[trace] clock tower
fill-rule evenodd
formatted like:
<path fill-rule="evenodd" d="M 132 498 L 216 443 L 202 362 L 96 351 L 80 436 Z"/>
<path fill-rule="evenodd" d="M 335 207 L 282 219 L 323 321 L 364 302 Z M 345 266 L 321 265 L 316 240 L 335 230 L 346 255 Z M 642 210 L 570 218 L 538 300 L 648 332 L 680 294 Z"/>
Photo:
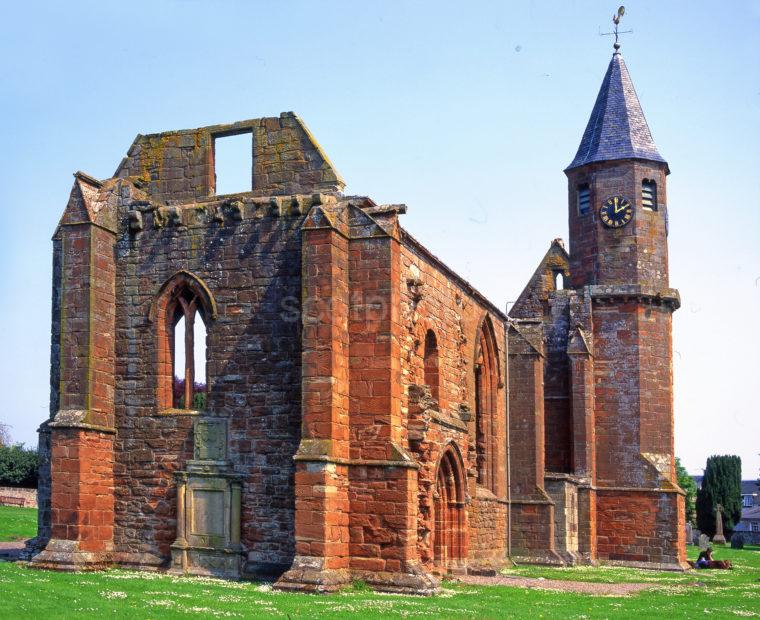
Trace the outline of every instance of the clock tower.
<path fill-rule="evenodd" d="M 680 306 L 678 292 L 670 287 L 668 276 L 668 207 L 666 185 L 669 166 L 657 149 L 617 43 L 575 158 L 567 168 L 569 208 L 569 262 L 571 286 L 588 300 L 593 347 L 593 369 L 590 376 L 593 400 L 591 484 L 596 496 L 590 510 L 596 529 L 596 556 L 602 560 L 635 565 L 685 566 L 683 493 L 676 484 L 674 457 L 674 425 L 672 379 L 672 312 Z M 623 524 L 617 516 L 626 512 L 637 517 Z"/>

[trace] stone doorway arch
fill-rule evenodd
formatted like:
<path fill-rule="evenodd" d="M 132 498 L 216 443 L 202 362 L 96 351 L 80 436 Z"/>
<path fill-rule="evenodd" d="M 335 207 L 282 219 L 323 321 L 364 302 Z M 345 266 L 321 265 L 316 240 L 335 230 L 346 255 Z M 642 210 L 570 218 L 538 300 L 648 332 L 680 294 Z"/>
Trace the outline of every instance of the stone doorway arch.
<path fill-rule="evenodd" d="M 434 513 L 433 550 L 435 572 L 445 573 L 462 571 L 466 566 L 467 548 L 465 498 L 465 480 L 461 457 L 455 447 L 450 444 L 445 450 L 440 460 L 437 471 L 433 505 Z"/>

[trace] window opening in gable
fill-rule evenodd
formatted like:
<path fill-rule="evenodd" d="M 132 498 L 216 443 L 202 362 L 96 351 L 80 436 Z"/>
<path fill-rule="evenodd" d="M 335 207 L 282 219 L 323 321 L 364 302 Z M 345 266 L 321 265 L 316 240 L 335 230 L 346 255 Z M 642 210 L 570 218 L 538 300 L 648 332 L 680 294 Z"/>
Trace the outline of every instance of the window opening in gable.
<path fill-rule="evenodd" d="M 215 193 L 219 195 L 253 191 L 253 139 L 251 131 L 232 135 L 222 135 L 214 137 L 214 159 Z"/>

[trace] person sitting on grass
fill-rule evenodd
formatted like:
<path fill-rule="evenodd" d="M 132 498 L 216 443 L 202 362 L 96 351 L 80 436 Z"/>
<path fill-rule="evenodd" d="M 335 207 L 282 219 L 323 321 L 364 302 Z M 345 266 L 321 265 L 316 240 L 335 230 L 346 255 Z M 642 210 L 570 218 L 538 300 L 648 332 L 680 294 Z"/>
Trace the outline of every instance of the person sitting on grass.
<path fill-rule="evenodd" d="M 718 569 L 728 569 L 732 568 L 731 562 L 724 560 L 714 560 L 712 556 L 713 548 L 710 546 L 699 554 L 695 567 L 699 569 L 711 568 Z"/>

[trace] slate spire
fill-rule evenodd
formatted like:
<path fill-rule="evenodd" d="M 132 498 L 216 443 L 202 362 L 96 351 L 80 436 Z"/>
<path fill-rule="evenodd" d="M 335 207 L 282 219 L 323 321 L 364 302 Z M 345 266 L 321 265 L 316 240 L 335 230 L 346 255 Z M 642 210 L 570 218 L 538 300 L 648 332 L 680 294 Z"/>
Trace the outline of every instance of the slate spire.
<path fill-rule="evenodd" d="M 616 50 L 612 57 L 577 152 L 568 170 L 594 162 L 633 158 L 666 163 L 657 150 L 623 58 L 616 46 Z"/>

